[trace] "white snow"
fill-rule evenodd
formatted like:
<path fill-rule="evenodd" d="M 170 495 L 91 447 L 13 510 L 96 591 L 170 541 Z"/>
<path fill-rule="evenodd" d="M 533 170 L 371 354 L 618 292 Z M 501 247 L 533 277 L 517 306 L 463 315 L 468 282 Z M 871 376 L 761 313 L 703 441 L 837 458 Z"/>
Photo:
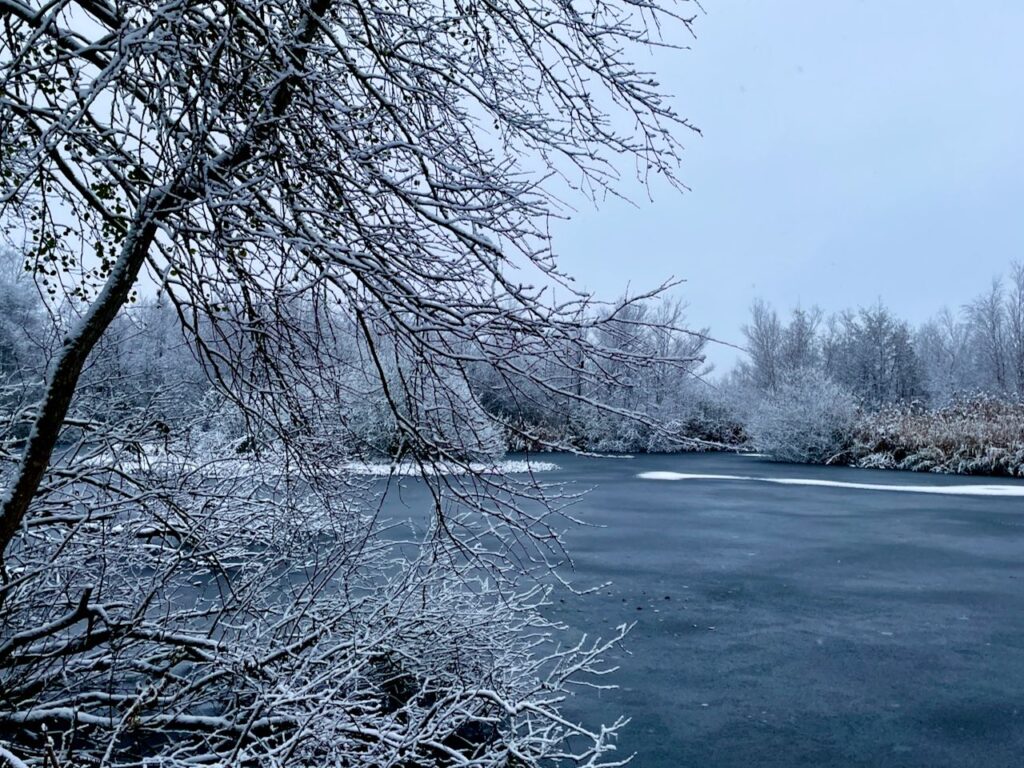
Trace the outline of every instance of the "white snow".
<path fill-rule="evenodd" d="M 344 465 L 343 469 L 353 474 L 384 476 L 392 475 L 415 476 L 425 471 L 430 475 L 436 470 L 428 464 L 422 468 L 413 462 L 387 463 L 352 462 Z M 470 466 L 473 472 L 485 474 L 507 474 L 550 471 L 558 469 L 558 465 L 550 462 L 517 460 L 508 460 L 498 462 L 492 465 L 475 463 Z M 454 464 L 440 466 L 437 470 L 437 474 L 464 474 L 467 470 L 465 466 Z"/>
<path fill-rule="evenodd" d="M 401 476 L 466 474 L 470 472 L 482 474 L 515 474 L 545 472 L 559 469 L 557 463 L 519 459 L 498 461 L 493 463 L 474 462 L 467 465 L 448 462 L 435 463 L 425 462 L 422 467 L 413 461 L 391 462 L 353 461 L 342 464 L 337 469 L 328 471 L 332 476 L 342 474 L 376 476 L 397 475 Z M 105 454 L 82 461 L 83 465 L 98 467 L 117 467 L 132 471 L 146 470 L 155 471 L 201 471 L 211 476 L 232 477 L 256 473 L 265 474 L 273 461 L 258 464 L 247 458 L 213 459 L 202 461 L 192 459 L 187 461 L 153 452 L 142 457 Z M 284 466 L 286 462 L 282 456 L 276 462 L 276 466 Z"/>
<path fill-rule="evenodd" d="M 669 481 L 688 480 L 707 480 L 750 481 L 788 485 L 845 488 L 857 490 L 968 496 L 995 496 L 1024 497 L 1024 483 L 1017 485 L 980 484 L 962 485 L 897 485 L 847 482 L 802 478 L 782 478 L 708 474 L 695 474 L 666 471 L 651 471 L 638 474 L 640 479 Z"/>

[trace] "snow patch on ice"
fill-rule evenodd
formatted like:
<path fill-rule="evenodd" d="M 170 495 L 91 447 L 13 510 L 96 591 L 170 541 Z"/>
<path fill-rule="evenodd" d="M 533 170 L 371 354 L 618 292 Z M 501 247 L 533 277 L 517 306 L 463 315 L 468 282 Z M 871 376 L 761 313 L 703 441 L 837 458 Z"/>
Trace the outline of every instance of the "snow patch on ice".
<path fill-rule="evenodd" d="M 1024 484 L 1014 485 L 981 484 L 973 485 L 896 485 L 848 482 L 802 478 L 780 478 L 711 474 L 695 474 L 666 471 L 651 471 L 638 474 L 640 479 L 667 481 L 698 480 L 750 481 L 788 485 L 843 488 L 858 490 L 946 495 L 973 496 L 993 496 L 1024 497 Z"/>
<path fill-rule="evenodd" d="M 474 463 L 468 466 L 456 464 L 442 464 L 437 466 L 425 465 L 421 467 L 414 462 L 389 463 L 351 462 L 343 466 L 344 471 L 360 475 L 385 476 L 395 475 L 406 476 L 415 476 L 423 474 L 465 474 L 470 471 L 483 474 L 517 474 L 543 472 L 556 470 L 560 467 L 554 463 L 541 461 L 509 460 L 490 464 Z"/>
<path fill-rule="evenodd" d="M 175 473 L 182 472 L 197 472 L 214 477 L 236 477 L 248 475 L 266 475 L 286 465 L 285 457 L 276 457 L 270 454 L 265 455 L 266 461 L 259 462 L 246 458 L 210 459 L 205 461 L 187 460 L 155 454 L 141 457 L 106 454 L 83 461 L 83 465 L 99 468 L 118 468 L 128 471 L 145 471 Z M 414 461 L 391 462 L 350 461 L 331 469 L 318 469 L 329 476 L 355 475 L 378 476 L 460 475 L 471 473 L 495 475 L 547 472 L 559 469 L 557 463 L 519 459 L 498 461 L 493 463 L 473 462 L 467 465 L 452 462 L 430 463 L 425 461 L 422 467 Z"/>
<path fill-rule="evenodd" d="M 650 480 L 673 480 L 696 479 L 723 479 L 734 480 L 749 479 L 740 476 L 724 475 L 715 475 L 687 474 L 669 471 L 647 471 L 638 474 L 637 477 Z"/>

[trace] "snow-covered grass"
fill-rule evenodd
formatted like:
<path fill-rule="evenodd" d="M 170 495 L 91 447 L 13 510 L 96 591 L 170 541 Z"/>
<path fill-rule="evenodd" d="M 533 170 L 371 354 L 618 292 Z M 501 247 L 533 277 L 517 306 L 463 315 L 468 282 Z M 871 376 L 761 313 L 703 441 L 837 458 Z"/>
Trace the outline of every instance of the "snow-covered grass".
<path fill-rule="evenodd" d="M 976 396 L 959 400 L 941 408 L 927 409 L 911 406 L 892 406 L 873 413 L 862 413 L 856 421 L 847 460 L 860 467 L 882 468 L 962 474 L 1024 477 L 1024 403 L 1004 400 L 989 396 Z"/>
<path fill-rule="evenodd" d="M 942 407 L 928 408 L 916 403 L 885 406 L 880 408 L 854 407 L 850 397 L 838 396 L 831 386 L 820 381 L 811 386 L 799 382 L 780 388 L 779 392 L 766 398 L 754 409 L 747 425 L 752 449 L 777 460 L 798 463 L 845 464 L 860 467 L 955 474 L 1024 477 L 1024 402 L 983 395 L 961 398 Z"/>

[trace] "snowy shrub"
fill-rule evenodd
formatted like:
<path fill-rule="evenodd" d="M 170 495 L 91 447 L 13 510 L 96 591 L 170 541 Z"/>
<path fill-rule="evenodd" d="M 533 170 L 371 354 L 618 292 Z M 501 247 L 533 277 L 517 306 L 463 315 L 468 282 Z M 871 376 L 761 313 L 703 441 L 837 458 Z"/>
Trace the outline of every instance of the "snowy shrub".
<path fill-rule="evenodd" d="M 188 425 L 187 432 L 188 440 L 198 456 L 205 460 L 220 458 L 227 458 L 250 451 L 255 445 L 248 433 L 244 419 L 238 408 L 217 393 L 211 391 L 204 394 L 196 404 L 197 417 Z"/>
<path fill-rule="evenodd" d="M 550 419 L 544 424 L 531 426 L 529 432 L 540 435 L 547 444 L 603 453 L 664 453 L 713 450 L 738 446 L 744 442 L 743 426 L 729 400 L 720 392 L 699 381 L 694 387 L 679 387 L 678 397 L 646 406 L 638 413 L 616 412 L 594 405 L 576 403 L 568 406 L 560 419 Z M 513 434 L 509 450 L 537 449 L 539 445 L 527 443 Z"/>
<path fill-rule="evenodd" d="M 829 463 L 838 459 L 847 450 L 855 419 L 856 409 L 852 394 L 817 371 L 802 371 L 782 384 L 772 393 L 766 396 L 753 410 L 748 427 L 752 442 L 757 449 L 780 461 L 812 463 Z"/>
<path fill-rule="evenodd" d="M 857 467 L 868 469 L 897 469 L 896 463 L 890 453 L 882 452 L 873 452 L 862 457 L 858 457 L 855 463 Z"/>
<path fill-rule="evenodd" d="M 679 408 L 677 433 L 682 437 L 723 446 L 738 446 L 745 442 L 745 428 L 732 393 L 726 388 L 712 388 L 702 383 L 687 390 L 687 399 Z"/>

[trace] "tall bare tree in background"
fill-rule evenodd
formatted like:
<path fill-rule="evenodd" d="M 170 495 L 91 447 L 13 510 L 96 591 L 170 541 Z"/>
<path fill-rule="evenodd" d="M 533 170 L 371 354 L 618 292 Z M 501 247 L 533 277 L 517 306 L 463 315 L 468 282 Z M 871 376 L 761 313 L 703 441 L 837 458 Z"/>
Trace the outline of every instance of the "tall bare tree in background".
<path fill-rule="evenodd" d="M 773 391 L 779 383 L 779 369 L 784 339 L 784 331 L 776 311 L 762 300 L 758 299 L 751 306 L 751 323 L 742 327 L 750 357 L 750 374 L 754 387 L 760 391 Z"/>
<path fill-rule="evenodd" d="M 581 392 L 522 363 L 554 351 L 596 372 L 643 367 L 649 354 L 595 345 L 588 297 L 575 293 L 548 251 L 545 220 L 554 205 L 541 181 L 553 173 L 591 193 L 614 182 L 613 158 L 628 155 L 642 172 L 674 176 L 680 120 L 623 53 L 651 43 L 647 32 L 664 22 L 690 24 L 671 8 L 644 2 L 533 3 L 473 0 L 362 3 L 358 0 L 61 1 L 0 0 L 0 127 L 3 215 L 8 234 L 25 242 L 25 267 L 51 302 L 62 336 L 34 401 L 10 400 L 3 446 L 5 492 L 0 520 L 0 759 L 11 765 L 536 765 L 552 760 L 607 765 L 613 729 L 586 729 L 558 712 L 572 679 L 593 669 L 602 646 L 556 647 L 536 609 L 544 594 L 518 577 L 558 557 L 552 499 L 540 484 L 485 473 L 473 459 L 495 425 L 462 415 L 476 406 L 465 382 L 467 368 L 484 363 L 507 384 L 572 399 Z M 376 525 L 369 488 L 339 470 L 347 458 L 340 435 L 359 395 L 355 364 L 374 373 L 398 432 L 397 442 L 426 478 L 434 504 L 426 535 L 402 546 Z M 95 357 L 120 312 L 149 286 L 176 317 L 191 350 L 214 385 L 215 403 L 195 402 L 177 376 L 100 376 Z M 554 304 L 531 281 L 562 284 L 563 303 Z M 361 336 L 355 350 L 338 342 L 351 327 Z M 596 315 L 612 323 L 629 301 Z M 213 433 L 235 438 L 211 444 L 195 437 Z"/>
<path fill-rule="evenodd" d="M 977 366 L 983 373 L 984 380 L 991 382 L 994 391 L 1002 394 L 1008 391 L 1009 377 L 1009 360 L 1007 342 L 1007 310 L 1003 282 L 999 279 L 994 279 L 987 291 L 979 296 L 967 306 L 967 314 L 972 326 Z"/>
<path fill-rule="evenodd" d="M 1012 371 L 1013 387 L 1018 396 L 1024 395 L 1024 265 L 1020 262 L 1012 262 L 1010 273 L 1010 284 L 1007 296 L 1007 311 L 1010 363 Z"/>

